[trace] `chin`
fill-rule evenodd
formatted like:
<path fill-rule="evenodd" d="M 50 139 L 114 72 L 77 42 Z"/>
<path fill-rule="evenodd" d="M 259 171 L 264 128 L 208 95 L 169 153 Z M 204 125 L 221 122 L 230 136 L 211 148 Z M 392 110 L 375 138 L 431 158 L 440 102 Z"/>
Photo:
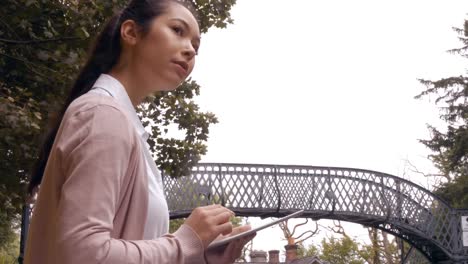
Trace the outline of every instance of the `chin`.
<path fill-rule="evenodd" d="M 178 84 L 177 86 L 171 85 L 169 86 L 161 86 L 154 90 L 156 92 L 168 92 L 176 90 L 178 88 Z"/>
<path fill-rule="evenodd" d="M 158 82 L 153 82 L 153 84 L 157 83 L 157 85 L 152 85 L 152 91 L 155 92 L 167 92 L 175 90 L 181 85 L 183 81 L 181 82 L 177 82 L 173 80 L 168 80 L 164 82 L 163 82 L 160 80 L 156 81 Z"/>
<path fill-rule="evenodd" d="M 152 73 L 152 75 L 148 75 L 153 77 L 154 78 L 149 78 L 145 80 L 147 84 L 151 87 L 152 92 L 168 92 L 176 90 L 186 79 L 181 80 L 180 76 L 177 76 L 173 74 L 162 74 Z"/>
<path fill-rule="evenodd" d="M 184 83 L 185 79 L 183 80 L 179 80 L 173 81 L 175 80 L 169 81 L 163 86 L 161 86 L 163 92 L 164 91 L 171 91 L 175 90 L 181 85 Z"/>

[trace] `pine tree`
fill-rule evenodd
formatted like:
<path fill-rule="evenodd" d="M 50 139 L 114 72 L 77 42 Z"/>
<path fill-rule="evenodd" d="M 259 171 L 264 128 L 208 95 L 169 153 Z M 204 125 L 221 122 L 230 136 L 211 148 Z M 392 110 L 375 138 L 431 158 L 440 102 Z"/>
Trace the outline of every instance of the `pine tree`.
<path fill-rule="evenodd" d="M 451 203 L 453 207 L 464 208 L 468 208 L 468 76 L 461 75 L 433 81 L 422 79 L 419 81 L 426 86 L 426 90 L 415 97 L 420 98 L 424 96 L 436 96 L 435 102 L 440 108 L 440 118 L 448 124 L 444 129 L 436 128 L 430 125 L 428 127 L 431 133 L 431 139 L 419 140 L 433 152 L 429 157 L 447 181 L 437 188 L 436 193 Z M 468 20 L 465 20 L 463 29 L 459 28 L 454 28 L 463 46 L 451 50 L 448 52 L 468 58 Z"/>

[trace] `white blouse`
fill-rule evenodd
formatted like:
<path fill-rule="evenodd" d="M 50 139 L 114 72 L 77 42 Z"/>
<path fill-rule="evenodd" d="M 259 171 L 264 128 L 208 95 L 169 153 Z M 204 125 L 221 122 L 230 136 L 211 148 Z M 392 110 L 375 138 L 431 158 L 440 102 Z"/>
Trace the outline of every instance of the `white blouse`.
<path fill-rule="evenodd" d="M 144 231 L 144 235 L 143 239 L 155 239 L 169 232 L 169 215 L 167 203 L 164 195 L 162 178 L 160 172 L 157 168 L 150 154 L 148 140 L 149 134 L 144 128 L 124 87 L 118 80 L 107 74 L 101 74 L 89 92 L 110 96 L 114 97 L 118 103 L 122 105 L 127 110 L 127 114 L 130 118 L 144 146 L 142 155 L 145 156 L 147 175 L 148 173 L 148 187 L 149 191 L 148 210 L 146 223 Z"/>

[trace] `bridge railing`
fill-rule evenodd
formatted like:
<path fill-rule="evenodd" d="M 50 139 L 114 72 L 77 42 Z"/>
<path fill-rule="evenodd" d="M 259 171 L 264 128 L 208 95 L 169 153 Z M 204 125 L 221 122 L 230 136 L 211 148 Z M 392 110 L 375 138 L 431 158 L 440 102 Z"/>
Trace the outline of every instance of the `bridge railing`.
<path fill-rule="evenodd" d="M 202 163 L 194 167 L 190 176 L 177 179 L 166 178 L 164 183 L 167 198 L 172 218 L 187 216 L 194 207 L 215 202 L 233 209 L 240 215 L 280 216 L 298 209 L 306 209 L 308 217 L 342 219 L 374 226 L 381 224 L 390 231 L 419 246 L 430 258 L 434 252 L 433 243 L 444 252 L 440 254 L 454 255 L 461 254 L 464 250 L 457 229 L 460 225 L 459 220 L 454 215 L 454 210 L 445 202 L 427 190 L 407 180 L 383 173 L 359 169 L 327 167 L 272 165 Z"/>

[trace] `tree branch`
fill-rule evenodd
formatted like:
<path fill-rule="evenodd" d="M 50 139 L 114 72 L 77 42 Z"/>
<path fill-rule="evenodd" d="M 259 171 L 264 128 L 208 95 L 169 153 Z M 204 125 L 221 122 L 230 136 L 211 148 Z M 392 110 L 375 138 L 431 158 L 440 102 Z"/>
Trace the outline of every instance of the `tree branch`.
<path fill-rule="evenodd" d="M 303 223 L 295 225 L 291 234 L 291 236 L 293 236 L 295 232 L 297 227 L 307 224 L 309 219 L 308 218 L 304 219 L 307 220 Z"/>
<path fill-rule="evenodd" d="M 9 24 L 4 21 L 5 20 L 0 19 L 0 22 L 4 24 L 7 29 L 19 38 L 19 37 L 15 30 L 12 29 Z"/>
<path fill-rule="evenodd" d="M 302 243 L 304 241 L 320 232 L 320 230 L 318 228 L 318 224 L 319 223 L 315 222 L 315 230 L 313 231 L 309 230 L 303 233 L 297 237 L 295 238 L 297 239 L 301 238 L 303 235 L 310 232 L 311 234 L 308 236 L 298 241 L 296 241 L 296 244 Z"/>
<path fill-rule="evenodd" d="M 48 67 L 47 67 L 30 62 L 22 58 L 17 57 L 1 52 L 0 51 L 0 55 L 19 61 L 25 64 L 26 66 L 31 65 L 38 68 L 42 68 L 50 71 L 54 73 L 56 73 L 58 72 L 54 70 Z M 28 68 L 30 69 L 29 66 Z M 36 71 L 35 73 L 37 73 Z"/>
<path fill-rule="evenodd" d="M 344 236 L 345 237 L 349 237 L 346 233 L 344 229 L 341 224 L 341 222 L 340 220 L 336 220 L 338 221 L 338 224 L 335 223 L 335 220 L 333 220 L 334 227 L 328 227 L 326 228 L 333 232 L 337 234 L 340 234 Z"/>
<path fill-rule="evenodd" d="M 310 232 L 310 235 L 309 235 L 304 238 L 300 240 L 295 242 L 297 244 L 299 244 L 308 239 L 311 237 L 313 237 L 316 233 L 311 231 L 307 231 L 302 234 L 301 235 L 301 236 L 305 234 Z"/>
<path fill-rule="evenodd" d="M 56 73 L 56 71 L 50 68 L 35 64 L 27 61 L 21 58 L 16 57 L 0 52 L 0 56 L 4 56 L 22 62 L 27 69 L 38 76 L 39 76 L 44 79 L 48 79 L 49 77 L 42 73 L 36 70 L 35 68 L 43 68 L 54 73 Z"/>
<path fill-rule="evenodd" d="M 285 237 L 287 240 L 290 236 L 291 238 L 291 233 L 288 227 L 288 220 L 285 221 L 280 223 L 279 222 L 279 226 L 281 230 L 282 230 Z"/>
<path fill-rule="evenodd" d="M 50 42 L 63 41 L 76 40 L 81 38 L 78 37 L 63 37 L 59 38 L 48 39 L 30 40 L 13 40 L 0 38 L 0 42 L 6 43 L 8 44 L 21 45 L 34 44 L 38 44 Z"/>
<path fill-rule="evenodd" d="M 425 173 L 418 170 L 417 167 L 408 160 L 406 160 L 406 162 L 410 167 L 408 169 L 413 172 L 416 173 L 423 175 L 425 177 L 442 177 L 446 178 L 449 182 L 451 181 L 450 177 L 447 176 L 442 174 L 429 173 Z"/>

